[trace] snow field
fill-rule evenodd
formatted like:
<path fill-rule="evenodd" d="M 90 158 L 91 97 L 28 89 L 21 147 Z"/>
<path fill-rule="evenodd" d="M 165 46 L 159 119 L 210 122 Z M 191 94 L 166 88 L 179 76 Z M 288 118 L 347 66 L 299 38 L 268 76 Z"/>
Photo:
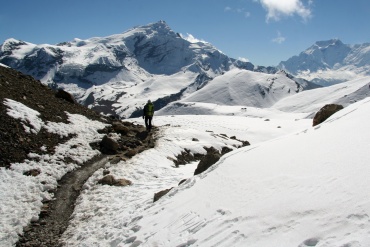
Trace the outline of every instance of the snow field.
<path fill-rule="evenodd" d="M 245 122 L 237 121 L 239 117 L 211 116 L 156 116 L 156 126 L 160 126 L 159 140 L 155 148 L 144 152 L 129 161 L 109 166 L 109 170 L 118 178 L 124 177 L 133 181 L 133 186 L 122 188 L 96 185 L 96 181 L 103 175 L 99 170 L 87 183 L 78 203 L 70 226 L 64 236 L 66 246 L 289 246 L 367 246 L 370 242 L 370 201 L 366 193 L 370 185 L 367 178 L 370 169 L 368 165 L 369 135 L 368 129 L 369 121 L 370 99 L 368 98 L 344 109 L 334 115 L 324 123 L 311 128 L 311 121 L 306 120 L 306 126 L 295 126 L 301 122 L 291 118 L 291 125 L 285 124 L 281 129 L 274 127 L 271 132 L 276 131 L 274 140 L 264 126 L 265 132 L 259 132 L 260 137 L 256 143 L 227 154 L 215 165 L 199 176 L 191 176 L 196 165 L 175 167 L 167 156 L 173 157 L 184 147 L 194 151 L 207 143 L 234 145 L 227 140 L 219 137 L 218 133 L 224 132 L 229 135 L 251 131 L 245 129 L 243 123 L 255 127 L 265 122 L 263 118 L 246 118 Z M 154 193 L 172 186 L 176 187 L 157 202 L 152 203 Z M 277 135 L 278 131 L 289 127 L 290 134 Z M 189 178 L 184 184 L 176 186 L 182 178 Z M 196 135 L 200 142 L 190 141 Z M 276 119 L 270 118 L 272 124 Z"/>
<path fill-rule="evenodd" d="M 178 192 L 177 188 L 189 188 L 197 181 L 193 176 L 197 162 L 176 168 L 171 160 L 183 150 L 187 149 L 194 153 L 205 153 L 204 146 L 213 146 L 219 150 L 224 146 L 234 147 L 242 144 L 238 141 L 230 139 L 220 134 L 225 134 L 229 137 L 235 135 L 238 139 L 247 140 L 249 135 L 255 137 L 252 142 L 262 142 L 272 138 L 277 137 L 306 128 L 310 125 L 312 120 L 295 121 L 295 119 L 272 119 L 266 122 L 264 118 L 255 118 L 224 116 L 155 116 L 154 125 L 159 127 L 158 141 L 154 149 L 148 150 L 125 162 L 121 162 L 115 165 L 108 164 L 108 170 L 117 178 L 125 178 L 130 180 L 134 183 L 128 187 L 114 187 L 97 185 L 97 181 L 103 176 L 102 170 L 97 171 L 87 182 L 81 195 L 76 205 L 71 224 L 63 236 L 66 246 L 129 246 L 137 241 L 145 241 L 136 237 L 136 234 L 147 226 L 138 223 L 147 216 L 147 211 L 157 204 L 152 202 L 154 194 L 162 190 L 174 187 L 166 196 L 175 198 Z M 178 183 L 183 179 L 189 179 L 179 187 Z M 167 211 L 168 215 L 164 218 L 170 217 L 171 213 Z M 170 243 L 163 246 L 174 246 Z M 276 128 L 280 124 L 282 128 Z M 141 119 L 131 121 L 142 121 Z M 192 139 L 197 137 L 198 141 Z M 184 205 L 189 204 L 183 201 Z"/>

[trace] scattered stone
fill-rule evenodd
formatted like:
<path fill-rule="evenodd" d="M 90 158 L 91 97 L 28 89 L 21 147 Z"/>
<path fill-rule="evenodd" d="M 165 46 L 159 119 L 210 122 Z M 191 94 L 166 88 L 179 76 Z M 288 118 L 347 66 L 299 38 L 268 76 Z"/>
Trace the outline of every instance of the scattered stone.
<path fill-rule="evenodd" d="M 136 225 L 130 229 L 134 232 L 138 232 L 141 228 L 141 226 L 137 225 Z"/>
<path fill-rule="evenodd" d="M 113 128 L 115 132 L 120 134 L 127 135 L 128 131 L 129 133 L 129 128 L 124 125 L 120 122 L 114 122 L 113 124 Z"/>
<path fill-rule="evenodd" d="M 194 173 L 194 175 L 197 175 L 205 171 L 210 167 L 216 163 L 221 157 L 221 154 L 216 150 L 213 147 L 208 150 L 207 151 L 207 155 L 201 159 Z"/>
<path fill-rule="evenodd" d="M 123 178 L 121 179 L 115 179 L 113 175 L 107 175 L 98 181 L 98 184 L 114 186 L 127 186 L 132 184 L 133 183 L 129 180 Z"/>
<path fill-rule="evenodd" d="M 226 147 L 223 147 L 221 151 L 221 155 L 223 155 L 232 151 L 233 149 L 230 148 L 225 146 Z"/>
<path fill-rule="evenodd" d="M 129 180 L 123 178 L 121 179 L 117 179 L 115 184 L 113 185 L 116 186 L 127 186 L 132 185 L 132 182 Z"/>
<path fill-rule="evenodd" d="M 107 175 L 105 176 L 101 179 L 98 181 L 98 184 L 106 185 L 110 185 L 110 186 L 114 185 L 114 184 L 116 181 L 113 175 Z"/>
<path fill-rule="evenodd" d="M 199 142 L 199 139 L 195 138 L 192 138 L 192 141 Z"/>
<path fill-rule="evenodd" d="M 101 150 L 103 153 L 108 154 L 113 154 L 117 153 L 118 148 L 119 150 L 119 145 L 117 141 L 111 138 L 106 135 L 105 135 L 102 140 L 100 144 Z"/>
<path fill-rule="evenodd" d="M 32 169 L 28 171 L 23 173 L 23 175 L 29 176 L 33 176 L 35 177 L 39 175 L 40 173 L 41 175 L 41 173 L 40 169 Z"/>
<path fill-rule="evenodd" d="M 163 190 L 159 192 L 155 193 L 153 201 L 154 202 L 158 201 L 158 200 L 169 192 L 173 187 L 172 188 Z"/>
<path fill-rule="evenodd" d="M 185 182 L 186 182 L 187 179 L 184 179 L 182 180 L 177 184 L 180 185 Z"/>
<path fill-rule="evenodd" d="M 138 152 L 139 151 L 135 149 L 132 149 L 128 150 L 125 154 L 126 156 L 131 158 L 131 157 L 135 156 Z"/>

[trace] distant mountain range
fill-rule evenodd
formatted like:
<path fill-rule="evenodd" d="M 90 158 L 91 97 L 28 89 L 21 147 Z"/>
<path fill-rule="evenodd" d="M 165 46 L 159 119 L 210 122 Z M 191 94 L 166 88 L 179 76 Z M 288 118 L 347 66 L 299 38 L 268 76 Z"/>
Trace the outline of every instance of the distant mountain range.
<path fill-rule="evenodd" d="M 294 56 L 286 61 L 281 62 L 278 66 L 279 69 L 283 69 L 297 77 L 305 79 L 324 86 L 330 85 L 370 75 L 370 43 L 351 45 L 343 44 L 338 38 L 326 41 L 319 41 L 301 53 L 297 56 Z"/>
<path fill-rule="evenodd" d="M 370 64 L 370 57 L 366 60 L 366 45 L 352 46 L 344 45 L 338 40 L 319 42 L 298 56 L 280 63 L 278 67 L 265 67 L 231 58 L 221 52 L 209 43 L 203 42 L 192 43 L 173 31 L 163 20 L 149 25 L 133 28 L 121 34 L 83 40 L 77 39 L 55 45 L 37 45 L 14 39 L 8 39 L 0 47 L 0 63 L 4 64 L 34 77 L 43 83 L 55 88 L 62 88 L 72 93 L 79 102 L 95 110 L 125 118 L 140 116 L 143 105 L 150 98 L 159 110 L 172 102 L 186 98 L 200 101 L 203 96 L 205 101 L 219 97 L 229 97 L 230 101 L 225 104 L 243 104 L 254 106 L 269 107 L 284 97 L 319 86 L 308 81 L 308 79 L 324 85 L 324 77 L 314 77 L 326 73 L 332 73 L 329 83 L 339 82 L 338 74 L 345 81 L 368 72 L 364 69 Z M 223 92 L 214 92 L 215 87 Z"/>

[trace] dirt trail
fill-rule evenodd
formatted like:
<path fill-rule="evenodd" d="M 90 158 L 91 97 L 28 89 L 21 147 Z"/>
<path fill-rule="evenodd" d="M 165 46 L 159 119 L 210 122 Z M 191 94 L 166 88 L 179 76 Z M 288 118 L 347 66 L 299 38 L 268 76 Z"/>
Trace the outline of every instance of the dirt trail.
<path fill-rule="evenodd" d="M 24 234 L 20 238 L 16 245 L 18 247 L 52 247 L 63 246 L 58 242 L 61 236 L 68 226 L 70 217 L 74 210 L 76 200 L 80 194 L 81 189 L 87 179 L 96 171 L 102 167 L 103 169 L 108 162 L 113 163 L 119 162 L 123 158 L 128 159 L 129 157 L 125 156 L 128 150 L 114 155 L 102 155 L 91 160 L 83 166 L 65 175 L 58 183 L 58 188 L 55 192 L 55 199 L 49 202 L 45 202 L 43 208 L 40 213 L 39 221 L 30 223 L 30 225 L 24 228 Z M 137 138 L 140 138 L 140 145 L 136 147 L 142 151 L 154 146 L 153 132 L 148 135 L 144 135 L 144 140 L 142 135 L 137 135 Z"/>

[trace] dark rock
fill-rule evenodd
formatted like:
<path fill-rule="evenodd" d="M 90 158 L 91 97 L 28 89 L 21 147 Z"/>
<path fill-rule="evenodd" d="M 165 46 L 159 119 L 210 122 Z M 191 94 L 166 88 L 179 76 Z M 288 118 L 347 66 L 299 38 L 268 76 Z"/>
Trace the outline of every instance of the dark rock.
<path fill-rule="evenodd" d="M 100 144 L 101 150 L 103 153 L 108 154 L 113 154 L 117 153 L 118 148 L 119 150 L 119 145 L 117 141 L 111 138 L 106 135 L 107 136 L 104 136 Z"/>
<path fill-rule="evenodd" d="M 110 186 L 114 185 L 116 181 L 113 175 L 107 175 L 105 176 L 101 179 L 98 181 L 98 184 L 106 185 L 110 185 Z"/>
<path fill-rule="evenodd" d="M 131 149 L 127 151 L 125 155 L 128 157 L 132 157 L 136 155 L 138 152 L 139 151 L 135 149 Z"/>
<path fill-rule="evenodd" d="M 225 146 L 226 147 L 223 147 L 221 151 L 221 155 L 223 155 L 232 151 L 233 149 L 230 148 Z"/>
<path fill-rule="evenodd" d="M 62 89 L 60 89 L 56 92 L 55 97 L 63 99 L 71 103 L 75 104 L 76 102 L 74 98 L 71 94 L 67 92 Z"/>
<path fill-rule="evenodd" d="M 194 156 L 190 151 L 190 150 L 185 149 L 185 150 L 180 153 L 182 154 L 177 155 L 175 160 L 174 161 L 174 162 L 177 168 L 180 165 L 184 165 L 196 160 L 196 158 Z M 199 156 L 198 159 L 199 161 Z"/>
<path fill-rule="evenodd" d="M 251 144 L 247 141 L 242 141 L 242 146 L 244 147 L 245 146 L 249 146 Z"/>
<path fill-rule="evenodd" d="M 28 171 L 23 173 L 23 175 L 29 176 L 33 176 L 35 177 L 37 176 L 41 173 L 40 169 L 32 169 Z"/>
<path fill-rule="evenodd" d="M 119 134 L 127 135 L 128 131 L 129 133 L 129 128 L 124 125 L 123 124 L 119 122 L 115 122 L 114 124 L 113 122 L 113 128 L 116 133 L 121 133 Z"/>
<path fill-rule="evenodd" d="M 147 131 L 141 131 L 137 133 L 136 136 L 138 139 L 142 140 L 146 140 L 148 138 L 149 134 Z"/>
<path fill-rule="evenodd" d="M 206 156 L 202 158 L 197 167 L 194 173 L 194 175 L 197 175 L 205 171 L 210 167 L 216 163 L 221 157 L 221 154 L 217 151 L 215 151 L 213 147 L 209 149 Z"/>
<path fill-rule="evenodd" d="M 182 180 L 177 184 L 180 185 L 186 181 L 188 179 L 184 179 Z"/>
<path fill-rule="evenodd" d="M 342 105 L 332 104 L 327 104 L 318 111 L 315 115 L 313 119 L 313 126 L 315 126 L 323 122 L 327 119 L 332 115 L 343 108 L 343 106 Z"/>
<path fill-rule="evenodd" d="M 168 189 L 166 189 L 159 192 L 155 193 L 154 197 L 153 202 L 155 202 L 168 193 L 172 188 Z"/>
<path fill-rule="evenodd" d="M 133 183 L 129 180 L 123 178 L 119 179 L 115 179 L 113 175 L 107 175 L 98 181 L 98 184 L 114 186 L 127 186 L 132 184 Z"/>
<path fill-rule="evenodd" d="M 123 178 L 121 179 L 117 179 L 115 184 L 113 185 L 116 186 L 127 186 L 132 184 L 133 183 L 129 180 Z"/>

